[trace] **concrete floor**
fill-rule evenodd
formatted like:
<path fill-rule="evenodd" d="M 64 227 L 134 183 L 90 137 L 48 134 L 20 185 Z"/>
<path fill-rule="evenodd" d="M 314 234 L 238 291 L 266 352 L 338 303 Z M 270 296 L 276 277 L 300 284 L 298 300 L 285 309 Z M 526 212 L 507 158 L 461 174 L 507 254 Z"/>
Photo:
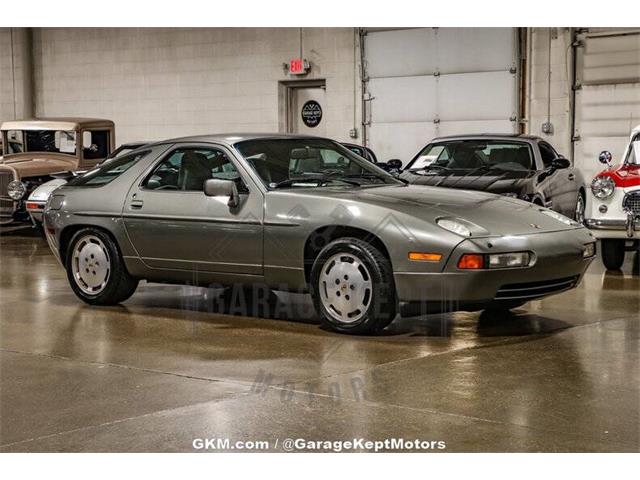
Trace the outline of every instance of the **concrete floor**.
<path fill-rule="evenodd" d="M 193 438 L 228 438 L 232 441 L 268 440 L 272 450 L 281 451 L 284 439 L 330 440 L 404 438 L 446 442 L 447 451 L 640 451 L 640 286 L 638 255 L 629 255 L 623 273 L 605 273 L 599 261 L 594 262 L 579 289 L 529 305 L 504 319 L 473 313 L 439 315 L 397 321 L 386 335 L 377 337 L 349 337 L 322 330 L 310 315 L 308 298 L 299 295 L 274 303 L 271 317 L 225 315 L 218 292 L 195 288 L 142 284 L 135 296 L 119 307 L 88 307 L 79 301 L 68 286 L 66 277 L 43 240 L 26 228 L 4 229 L 0 239 L 0 451 L 192 451 Z"/>

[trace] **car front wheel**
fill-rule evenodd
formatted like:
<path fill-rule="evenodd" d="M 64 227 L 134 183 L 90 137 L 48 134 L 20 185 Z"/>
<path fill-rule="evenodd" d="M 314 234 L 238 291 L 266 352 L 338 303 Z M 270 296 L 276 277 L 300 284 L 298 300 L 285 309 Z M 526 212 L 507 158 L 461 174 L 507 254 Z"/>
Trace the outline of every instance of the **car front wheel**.
<path fill-rule="evenodd" d="M 625 241 L 617 239 L 604 239 L 601 241 L 602 249 L 602 256 L 603 262 L 607 270 L 620 270 L 624 262 L 625 254 Z"/>
<path fill-rule="evenodd" d="M 361 240 L 354 238 L 344 238 L 333 241 L 324 247 L 314 262 L 311 274 L 311 289 L 315 307 L 322 318 L 325 325 L 334 330 L 342 333 L 363 334 L 377 333 L 392 322 L 396 314 L 396 297 L 392 269 L 389 260 L 375 247 Z"/>
<path fill-rule="evenodd" d="M 97 305 L 110 305 L 119 303 L 130 297 L 136 290 L 139 280 L 129 275 L 116 245 L 109 235 L 98 229 L 87 228 L 79 231 L 72 237 L 66 256 L 66 269 L 69 282 L 75 294 L 86 303 Z"/>

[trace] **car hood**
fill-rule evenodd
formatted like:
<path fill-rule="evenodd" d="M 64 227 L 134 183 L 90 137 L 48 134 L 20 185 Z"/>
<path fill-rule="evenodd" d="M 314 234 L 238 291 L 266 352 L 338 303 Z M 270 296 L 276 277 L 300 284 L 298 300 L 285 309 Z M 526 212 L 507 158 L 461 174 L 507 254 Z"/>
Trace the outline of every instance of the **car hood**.
<path fill-rule="evenodd" d="M 35 189 L 33 191 L 28 198 L 28 200 L 33 201 L 38 201 L 42 202 L 47 200 L 50 197 L 51 193 L 59 187 L 67 183 L 67 180 L 63 179 L 54 179 L 39 186 Z"/>
<path fill-rule="evenodd" d="M 47 175 L 51 173 L 67 170 L 74 170 L 76 167 L 75 157 L 67 158 L 63 155 L 47 156 L 31 156 L 17 155 L 4 158 L 0 166 L 6 166 L 17 172 L 19 178 L 34 176 Z"/>
<path fill-rule="evenodd" d="M 452 171 L 444 173 L 439 171 L 427 171 L 426 176 L 423 171 L 419 174 L 407 171 L 401 173 L 401 178 L 413 184 L 435 186 L 460 189 L 476 190 L 500 194 L 503 193 L 515 193 L 519 194 L 529 183 L 532 177 L 537 173 L 533 171 L 482 171 L 475 173 L 472 171 Z"/>
<path fill-rule="evenodd" d="M 533 234 L 574 229 L 579 227 L 567 225 L 541 212 L 544 208 L 527 202 L 507 197 L 476 191 L 451 189 L 413 185 L 396 185 L 365 188 L 329 188 L 295 191 L 296 195 L 315 197 L 333 197 L 338 199 L 346 206 L 369 205 L 373 207 L 380 207 L 395 214 L 400 222 L 405 215 L 434 224 L 439 217 L 455 217 L 467 220 L 483 228 L 488 236 L 499 235 L 512 235 Z M 416 223 L 412 223 L 407 226 L 411 228 Z"/>

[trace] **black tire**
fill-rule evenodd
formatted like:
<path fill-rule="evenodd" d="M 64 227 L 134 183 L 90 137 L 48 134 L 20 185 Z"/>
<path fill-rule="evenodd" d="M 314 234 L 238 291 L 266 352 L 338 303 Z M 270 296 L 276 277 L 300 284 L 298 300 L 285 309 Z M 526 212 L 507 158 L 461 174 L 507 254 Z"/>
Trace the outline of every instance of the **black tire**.
<path fill-rule="evenodd" d="M 625 241 L 618 239 L 603 239 L 601 242 L 603 263 L 607 270 L 620 270 L 624 262 L 625 254 Z"/>
<path fill-rule="evenodd" d="M 311 275 L 310 289 L 316 310 L 321 317 L 325 326 L 340 333 L 359 334 L 374 334 L 381 331 L 391 323 L 396 315 L 398 306 L 392 269 L 390 262 L 379 250 L 368 243 L 356 238 L 345 237 L 333 241 L 324 247 L 315 260 L 312 268 Z M 333 267 L 325 268 L 325 264 L 333 257 L 340 254 L 344 254 L 346 259 L 355 257 L 364 268 L 363 278 L 369 277 L 371 286 L 368 293 L 364 293 L 366 308 L 361 311 L 356 309 L 358 319 L 348 323 L 338 320 L 335 315 L 337 311 L 330 312 L 326 306 L 321 289 L 327 286 L 321 283 L 321 275 Z M 348 301 L 349 290 L 345 289 L 345 297 Z M 347 281 L 345 276 L 345 286 Z"/>
<path fill-rule="evenodd" d="M 65 264 L 68 280 L 75 294 L 86 303 L 93 305 L 115 305 L 128 299 L 135 291 L 140 280 L 133 277 L 127 271 L 118 247 L 111 237 L 102 230 L 94 228 L 85 228 L 75 233 L 68 245 L 65 260 Z M 109 271 L 103 288 L 95 293 L 89 293 L 83 290 L 74 276 L 74 251 L 79 242 L 85 242 L 88 237 L 96 237 L 106 249 L 107 254 Z"/>

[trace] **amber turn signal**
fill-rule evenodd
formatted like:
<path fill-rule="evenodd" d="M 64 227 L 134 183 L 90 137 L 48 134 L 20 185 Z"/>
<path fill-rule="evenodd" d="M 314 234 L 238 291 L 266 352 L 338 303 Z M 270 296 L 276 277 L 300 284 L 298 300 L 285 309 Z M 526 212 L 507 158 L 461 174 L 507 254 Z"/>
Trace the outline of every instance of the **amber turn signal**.
<path fill-rule="evenodd" d="M 457 265 L 459 269 L 465 269 L 478 270 L 484 268 L 484 256 L 477 254 L 464 254 L 460 259 Z"/>
<path fill-rule="evenodd" d="M 442 255 L 437 253 L 428 253 L 414 252 L 410 252 L 407 257 L 411 260 L 417 261 L 438 262 L 442 259 Z"/>

